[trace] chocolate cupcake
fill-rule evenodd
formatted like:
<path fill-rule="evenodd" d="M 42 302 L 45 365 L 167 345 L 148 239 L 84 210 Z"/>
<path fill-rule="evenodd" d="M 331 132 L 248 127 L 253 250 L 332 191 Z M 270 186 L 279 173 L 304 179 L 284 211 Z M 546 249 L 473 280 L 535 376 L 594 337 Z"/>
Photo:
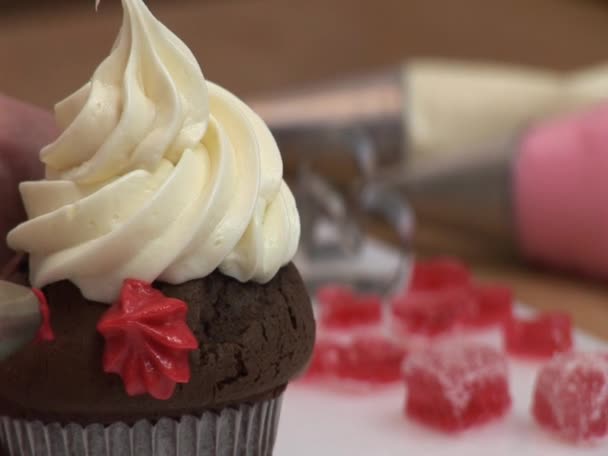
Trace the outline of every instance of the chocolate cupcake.
<path fill-rule="evenodd" d="M 63 456 L 130 455 L 271 455 L 276 434 L 282 394 L 290 380 L 304 368 L 314 344 L 314 318 L 304 284 L 291 261 L 297 248 L 301 228 L 294 199 L 282 177 L 281 156 L 268 128 L 254 112 L 228 91 L 204 80 L 200 67 L 186 45 L 155 19 L 141 0 L 123 0 L 124 20 L 112 52 L 96 70 L 90 82 L 56 106 L 56 118 L 64 133 L 41 152 L 47 179 L 20 185 L 28 220 L 8 234 L 8 245 L 29 255 L 29 279 L 42 309 L 43 332 L 0 364 L 0 448 L 10 456 L 27 455 Z"/>

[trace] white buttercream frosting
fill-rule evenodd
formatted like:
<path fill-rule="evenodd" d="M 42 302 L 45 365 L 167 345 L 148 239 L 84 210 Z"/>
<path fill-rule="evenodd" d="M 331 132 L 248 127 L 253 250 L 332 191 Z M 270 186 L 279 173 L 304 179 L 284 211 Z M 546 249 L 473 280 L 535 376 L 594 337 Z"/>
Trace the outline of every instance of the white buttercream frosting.
<path fill-rule="evenodd" d="M 97 68 L 90 82 L 56 106 L 56 118 L 64 133 L 40 153 L 46 168 L 46 180 L 22 183 L 21 192 L 29 220 L 8 233 L 8 242 L 12 249 L 29 252 L 32 286 L 39 287 L 64 279 L 74 282 L 88 299 L 109 303 L 117 297 L 124 278 L 177 283 L 206 276 L 216 269 L 241 281 L 268 282 L 295 254 L 301 231 L 294 198 L 283 180 L 280 152 L 267 126 L 247 105 L 225 89 L 205 81 L 197 61 L 185 44 L 153 17 L 142 0 L 123 0 L 124 18 L 120 34 L 109 57 Z"/>

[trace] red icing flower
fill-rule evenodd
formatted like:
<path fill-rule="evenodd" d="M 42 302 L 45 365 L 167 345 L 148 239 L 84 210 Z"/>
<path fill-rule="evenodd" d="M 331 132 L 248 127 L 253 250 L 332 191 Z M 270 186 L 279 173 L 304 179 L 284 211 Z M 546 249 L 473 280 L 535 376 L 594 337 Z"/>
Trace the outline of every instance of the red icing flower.
<path fill-rule="evenodd" d="M 176 383 L 187 383 L 190 379 L 189 352 L 197 348 L 199 344 L 186 323 L 187 306 L 183 301 L 167 297 L 148 283 L 137 280 L 128 279 L 124 282 L 119 300 L 103 315 L 98 324 L 97 328 L 106 341 L 103 363 L 105 372 L 119 374 L 124 382 L 127 393 L 132 396 L 148 393 L 156 399 L 167 399 L 172 396 Z"/>
<path fill-rule="evenodd" d="M 31 289 L 38 299 L 39 303 L 39 308 L 42 322 L 37 334 L 36 339 L 37 342 L 47 342 L 55 340 L 55 336 L 50 322 L 50 310 L 45 296 L 41 290 L 33 288 L 35 289 Z"/>

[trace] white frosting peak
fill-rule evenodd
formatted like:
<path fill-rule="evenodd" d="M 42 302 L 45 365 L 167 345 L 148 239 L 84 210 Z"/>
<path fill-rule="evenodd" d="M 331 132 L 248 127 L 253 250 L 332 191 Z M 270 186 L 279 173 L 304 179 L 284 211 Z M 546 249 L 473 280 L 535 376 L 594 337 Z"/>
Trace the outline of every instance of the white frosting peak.
<path fill-rule="evenodd" d="M 121 30 L 111 53 L 96 70 L 90 82 L 56 106 L 56 118 L 64 132 L 57 140 L 42 150 L 41 158 L 47 167 L 47 176 L 85 183 L 102 181 L 135 169 L 155 169 L 163 157 L 177 162 L 184 150 L 199 143 L 205 131 L 209 115 L 207 88 L 198 63 L 188 48 L 170 31 L 153 17 L 141 0 L 123 0 L 124 16 Z"/>
<path fill-rule="evenodd" d="M 295 255 L 301 230 L 294 199 L 282 178 L 282 161 L 276 144 L 266 125 L 251 109 L 231 93 L 214 84 L 206 82 L 193 54 L 177 37 L 153 17 L 141 0 L 123 0 L 124 18 L 120 34 L 109 57 L 96 70 L 90 82 L 56 106 L 56 118 L 64 133 L 40 153 L 46 168 L 47 180 L 22 184 L 21 189 L 29 220 L 10 232 L 7 240 L 12 248 L 30 252 L 31 282 L 36 288 L 65 278 L 75 283 L 87 298 L 110 303 L 116 298 L 125 277 L 151 281 L 159 279 L 174 283 L 204 277 L 217 268 L 241 281 L 254 280 L 265 283 Z"/>

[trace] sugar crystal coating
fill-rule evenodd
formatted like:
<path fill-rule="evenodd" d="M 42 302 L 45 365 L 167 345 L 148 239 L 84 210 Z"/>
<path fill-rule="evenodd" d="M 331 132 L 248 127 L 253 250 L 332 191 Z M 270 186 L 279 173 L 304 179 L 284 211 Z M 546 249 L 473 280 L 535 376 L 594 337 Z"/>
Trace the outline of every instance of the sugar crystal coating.
<path fill-rule="evenodd" d="M 409 417 L 429 426 L 446 431 L 456 431 L 472 427 L 503 415 L 508 409 L 511 403 L 508 385 L 508 371 L 506 357 L 492 348 L 481 345 L 465 344 L 440 344 L 440 345 L 412 353 L 404 365 L 404 374 L 408 390 L 405 410 Z"/>
<path fill-rule="evenodd" d="M 541 369 L 536 380 L 532 409 L 533 415 L 539 424 L 567 440 L 576 442 L 604 437 L 608 432 L 608 358 L 605 354 L 593 353 L 570 353 L 557 356 Z"/>

